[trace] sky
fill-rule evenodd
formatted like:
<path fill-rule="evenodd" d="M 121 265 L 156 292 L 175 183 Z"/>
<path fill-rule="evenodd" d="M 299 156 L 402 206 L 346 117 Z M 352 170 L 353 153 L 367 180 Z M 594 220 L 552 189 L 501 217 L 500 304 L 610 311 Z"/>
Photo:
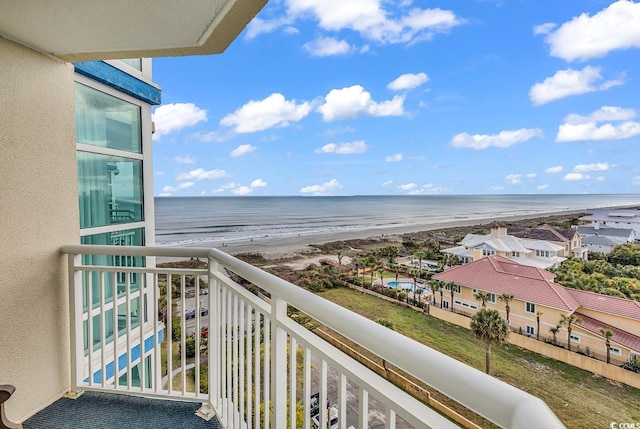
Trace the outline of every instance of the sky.
<path fill-rule="evenodd" d="M 627 0 L 460 0 L 456 1 L 368 0 L 271 0 L 221 55 L 153 59 L 153 80 L 162 87 L 162 104 L 153 108 L 154 191 L 157 196 L 328 195 L 407 195 L 640 193 L 640 3 Z"/>

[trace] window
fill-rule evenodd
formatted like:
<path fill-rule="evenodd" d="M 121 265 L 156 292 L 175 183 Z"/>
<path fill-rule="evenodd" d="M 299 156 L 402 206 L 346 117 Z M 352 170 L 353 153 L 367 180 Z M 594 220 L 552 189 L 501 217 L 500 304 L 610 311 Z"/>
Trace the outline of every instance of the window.
<path fill-rule="evenodd" d="M 514 251 L 512 251 L 511 254 L 512 257 L 516 257 L 519 258 L 520 256 L 520 252 Z"/>
<path fill-rule="evenodd" d="M 608 349 L 610 350 L 610 354 L 618 356 L 622 356 L 622 352 L 620 348 L 614 347 L 612 346 Z M 606 345 L 605 347 L 605 352 L 606 350 Z"/>
<path fill-rule="evenodd" d="M 549 258 L 551 256 L 551 252 L 548 251 L 536 250 L 536 256 L 541 257 Z"/>
<path fill-rule="evenodd" d="M 446 301 L 446 300 L 442 302 L 443 309 L 449 309 L 449 301 Z"/>
<path fill-rule="evenodd" d="M 496 302 L 496 297 L 495 293 L 487 293 L 488 296 L 487 301 L 487 302 L 495 304 Z"/>
<path fill-rule="evenodd" d="M 580 337 L 575 335 L 571 335 L 570 338 L 571 342 L 580 344 L 581 341 Z"/>
<path fill-rule="evenodd" d="M 473 294 L 477 293 L 477 289 L 476 288 L 472 288 L 472 292 Z"/>
<path fill-rule="evenodd" d="M 495 250 L 489 249 L 483 249 L 483 256 L 487 256 L 494 255 L 496 253 Z"/>
<path fill-rule="evenodd" d="M 536 304 L 529 302 L 525 302 L 525 310 L 527 313 L 536 314 L 537 312 L 536 308 Z"/>
<path fill-rule="evenodd" d="M 527 325 L 526 326 L 526 335 L 529 336 L 534 336 L 535 334 L 535 328 L 533 326 Z"/>
<path fill-rule="evenodd" d="M 142 153 L 141 122 L 141 107 L 76 82 L 75 90 L 76 139 L 78 143 L 137 153 Z"/>

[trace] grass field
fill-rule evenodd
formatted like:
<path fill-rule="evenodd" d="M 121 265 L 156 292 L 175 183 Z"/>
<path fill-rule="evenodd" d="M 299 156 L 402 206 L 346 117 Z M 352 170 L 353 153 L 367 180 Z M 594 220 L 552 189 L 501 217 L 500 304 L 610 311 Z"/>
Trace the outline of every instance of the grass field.
<path fill-rule="evenodd" d="M 640 390 L 623 385 L 566 364 L 511 345 L 492 348 L 492 375 L 545 401 L 562 422 L 569 428 L 609 428 L 612 422 L 640 422 Z M 396 331 L 482 371 L 484 367 L 485 348 L 483 343 L 473 337 L 469 330 L 420 313 L 410 309 L 400 307 L 371 296 L 362 294 L 346 288 L 337 288 L 322 292 L 320 296 L 373 320 L 384 318 L 392 323 Z"/>

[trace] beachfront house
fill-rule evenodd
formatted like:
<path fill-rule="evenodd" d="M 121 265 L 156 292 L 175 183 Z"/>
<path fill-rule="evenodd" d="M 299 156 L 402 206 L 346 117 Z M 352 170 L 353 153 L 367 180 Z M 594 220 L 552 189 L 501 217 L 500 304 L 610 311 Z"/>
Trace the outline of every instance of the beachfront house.
<path fill-rule="evenodd" d="M 600 209 L 588 209 L 586 211 L 587 215 L 582 217 L 579 219 L 583 225 L 589 225 L 597 229 L 606 228 L 610 228 L 633 229 L 636 241 L 640 238 L 640 210 L 626 209 L 622 210 Z"/>
<path fill-rule="evenodd" d="M 265 4 L 261 0 L 194 0 L 186 8 L 182 3 L 142 0 L 134 2 L 64 1 L 53 2 L 4 2 L 0 19 L 0 140 L 2 263 L 0 282 L 0 410 L 3 425 L 23 422 L 25 428 L 76 427 L 99 423 L 116 427 L 123 421 L 143 427 L 196 427 L 194 411 L 227 427 L 283 427 L 295 408 L 287 405 L 302 402 L 306 428 L 310 423 L 311 373 L 320 381 L 320 404 L 328 400 L 327 372 L 330 367 L 339 373 L 336 402 L 344 422 L 348 404 L 358 410 L 359 428 L 368 426 L 369 395 L 382 400 L 388 427 L 399 416 L 418 428 L 456 426 L 449 420 L 312 334 L 286 315 L 290 304 L 497 424 L 506 427 L 562 427 L 541 400 L 404 337 L 215 249 L 154 248 L 150 106 L 159 102 L 159 87 L 151 81 L 150 62 L 144 57 L 221 54 Z M 206 298 L 210 313 L 208 331 L 196 321 L 196 332 L 209 332 L 207 341 L 195 334 L 192 362 L 186 359 L 187 339 L 184 317 L 171 315 L 175 308 L 182 308 L 189 278 L 197 295 L 202 278 L 211 290 Z M 206 269 L 156 269 L 152 261 L 155 256 L 203 259 L 209 263 Z M 271 297 L 268 301 L 246 291 L 235 280 L 243 278 Z M 288 373 L 297 351 L 304 355 L 303 374 Z M 347 381 L 355 381 L 360 388 L 354 395 L 347 395 Z M 178 325 L 165 335 L 170 319 Z M 77 420 L 90 413 L 93 421 Z M 298 379 L 304 388 L 296 390 Z"/>
<path fill-rule="evenodd" d="M 572 257 L 582 259 L 587 259 L 587 249 L 582 244 L 581 234 L 573 228 L 569 229 L 565 229 L 546 224 L 531 228 L 527 228 L 507 227 L 507 235 L 513 236 L 518 238 L 530 240 L 535 240 L 548 242 L 562 247 L 563 249 L 557 255 L 565 258 Z"/>
<path fill-rule="evenodd" d="M 500 295 L 510 295 L 508 320 L 512 331 L 543 340 L 554 341 L 550 328 L 559 327 L 555 342 L 567 346 L 567 326 L 560 324 L 560 318 L 574 316 L 582 322 L 572 324 L 571 341 L 572 348 L 601 358 L 606 356 L 605 339 L 599 329 L 610 330 L 613 334 L 610 347 L 611 361 L 619 364 L 634 356 L 640 355 L 640 304 L 636 301 L 563 287 L 554 282 L 555 275 L 545 270 L 517 263 L 502 256 L 494 255 L 464 265 L 456 266 L 435 275 L 433 279 L 453 285 L 454 293 L 452 311 L 471 315 L 483 305 L 475 296 L 479 291 L 487 294 L 486 307 L 496 309 L 507 319 L 506 303 L 500 299 Z"/>
<path fill-rule="evenodd" d="M 559 245 L 544 240 L 521 238 L 508 234 L 506 226 L 501 224 L 492 226 L 490 235 L 468 234 L 459 242 L 457 246 L 441 250 L 441 252 L 457 256 L 461 263 L 465 264 L 492 255 L 499 255 L 525 265 L 544 269 L 560 265 L 567 258 L 560 255 L 565 253 L 565 245 Z"/>

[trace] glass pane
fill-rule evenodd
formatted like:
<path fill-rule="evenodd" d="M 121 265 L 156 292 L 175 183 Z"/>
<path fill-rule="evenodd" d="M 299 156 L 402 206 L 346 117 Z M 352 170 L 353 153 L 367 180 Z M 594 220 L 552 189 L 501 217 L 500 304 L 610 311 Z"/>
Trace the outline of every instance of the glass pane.
<path fill-rule="evenodd" d="M 138 160 L 99 154 L 77 151 L 80 221 L 81 228 L 85 228 L 143 221 L 143 196 L 142 161 Z"/>
<path fill-rule="evenodd" d="M 131 59 L 121 59 L 121 61 L 136 69 L 141 71 L 141 58 L 135 58 Z"/>
<path fill-rule="evenodd" d="M 76 82 L 75 88 L 76 138 L 78 143 L 87 144 L 132 152 L 141 153 L 141 107 L 91 88 Z"/>

